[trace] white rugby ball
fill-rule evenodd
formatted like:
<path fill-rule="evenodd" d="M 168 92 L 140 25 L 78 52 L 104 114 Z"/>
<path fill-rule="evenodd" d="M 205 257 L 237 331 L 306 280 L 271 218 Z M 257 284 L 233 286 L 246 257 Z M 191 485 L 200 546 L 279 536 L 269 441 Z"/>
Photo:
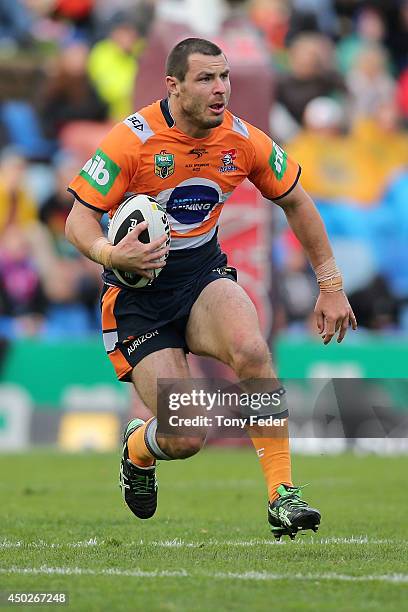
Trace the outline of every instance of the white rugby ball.
<path fill-rule="evenodd" d="M 112 245 L 116 245 L 130 232 L 135 229 L 136 225 L 144 221 L 148 221 L 148 228 L 141 233 L 138 238 L 141 242 L 146 244 L 158 238 L 165 233 L 167 236 L 166 246 L 170 244 L 170 227 L 165 210 L 150 196 L 142 194 L 128 197 L 117 209 L 110 221 L 108 233 L 108 238 Z M 144 277 L 135 273 L 114 269 L 112 270 L 120 282 L 131 288 L 143 288 L 154 281 Z M 152 269 L 155 279 L 161 271 L 162 268 L 157 269 Z"/>

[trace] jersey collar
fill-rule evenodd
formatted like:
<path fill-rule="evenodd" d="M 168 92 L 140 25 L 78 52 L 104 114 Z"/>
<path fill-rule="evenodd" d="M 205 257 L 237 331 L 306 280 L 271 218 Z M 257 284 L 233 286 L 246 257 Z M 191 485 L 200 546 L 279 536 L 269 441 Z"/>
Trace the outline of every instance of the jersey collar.
<path fill-rule="evenodd" d="M 169 128 L 173 128 L 175 125 L 175 121 L 171 114 L 169 106 L 169 100 L 170 99 L 166 98 L 160 101 L 160 105 L 161 111 L 167 124 Z"/>

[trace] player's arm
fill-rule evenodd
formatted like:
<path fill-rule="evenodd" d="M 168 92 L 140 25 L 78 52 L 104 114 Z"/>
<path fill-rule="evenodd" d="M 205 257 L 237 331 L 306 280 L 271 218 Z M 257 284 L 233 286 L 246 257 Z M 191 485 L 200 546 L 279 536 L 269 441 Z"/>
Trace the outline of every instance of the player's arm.
<path fill-rule="evenodd" d="M 90 259 L 108 268 L 116 268 L 126 271 L 134 272 L 148 278 L 153 278 L 152 269 L 160 269 L 166 264 L 156 260 L 166 254 L 168 249 L 165 245 L 167 239 L 166 234 L 146 245 L 139 241 L 139 235 L 148 227 L 146 222 L 139 223 L 132 231 L 115 246 L 111 245 L 103 234 L 100 222 L 103 213 L 87 207 L 76 200 L 66 221 L 66 237 L 77 249 Z"/>
<path fill-rule="evenodd" d="M 139 236 L 146 227 L 146 223 L 141 223 L 114 247 L 103 235 L 100 221 L 103 213 L 116 208 L 129 190 L 130 183 L 137 172 L 141 143 L 125 121 L 116 125 L 104 138 L 93 156 L 84 166 L 70 184 L 68 189 L 75 197 L 75 202 L 66 223 L 66 236 L 83 254 L 92 260 L 109 268 L 114 268 L 139 274 L 147 278 L 152 278 L 152 269 L 162 268 L 165 262 L 154 262 L 168 251 L 164 246 L 167 237 L 163 233 L 163 237 L 145 245 L 139 241 Z"/>
<path fill-rule="evenodd" d="M 329 343 L 337 331 L 339 331 L 338 342 L 342 341 L 350 324 L 356 329 L 356 320 L 343 289 L 341 274 L 336 265 L 323 222 L 312 200 L 298 183 L 301 171 L 299 165 L 278 145 L 269 138 L 266 134 L 249 124 L 245 124 L 248 130 L 248 138 L 251 146 L 252 156 L 248 158 L 249 168 L 248 177 L 258 188 L 264 196 L 282 207 L 295 234 L 302 245 L 315 271 L 320 290 L 320 294 L 315 309 L 318 329 L 323 338 L 325 345 Z"/>
<path fill-rule="evenodd" d="M 321 217 L 312 200 L 298 182 L 288 195 L 280 198 L 276 203 L 281 206 L 293 231 L 303 247 L 316 274 L 320 292 L 315 309 L 318 329 L 324 340 L 324 344 L 328 344 L 337 331 L 339 331 L 338 342 L 342 341 L 350 324 L 354 330 L 357 326 L 356 319 L 344 291 L 341 274 L 336 265 L 326 231 Z"/>

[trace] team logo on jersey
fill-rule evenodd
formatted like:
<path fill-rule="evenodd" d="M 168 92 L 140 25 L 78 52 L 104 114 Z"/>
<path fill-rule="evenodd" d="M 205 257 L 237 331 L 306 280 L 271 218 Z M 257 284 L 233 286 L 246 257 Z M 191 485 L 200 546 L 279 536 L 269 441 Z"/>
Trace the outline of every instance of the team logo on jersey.
<path fill-rule="evenodd" d="M 236 149 L 226 150 L 221 152 L 221 160 L 223 165 L 217 169 L 222 173 L 231 172 L 238 170 L 234 163 L 237 156 L 237 152 Z"/>
<path fill-rule="evenodd" d="M 175 168 L 175 163 L 174 154 L 168 153 L 163 149 L 159 154 L 155 154 L 154 158 L 155 164 L 155 174 L 161 178 L 165 179 L 173 175 Z"/>
<path fill-rule="evenodd" d="M 284 177 L 287 167 L 287 155 L 285 151 L 275 143 L 273 143 L 273 147 L 271 155 L 269 160 L 269 164 L 277 179 L 280 180 Z"/>
<path fill-rule="evenodd" d="M 121 169 L 118 165 L 105 154 L 101 149 L 98 148 L 94 156 L 86 162 L 79 174 L 94 188 L 105 196 L 110 190 L 113 185 L 115 180 Z"/>

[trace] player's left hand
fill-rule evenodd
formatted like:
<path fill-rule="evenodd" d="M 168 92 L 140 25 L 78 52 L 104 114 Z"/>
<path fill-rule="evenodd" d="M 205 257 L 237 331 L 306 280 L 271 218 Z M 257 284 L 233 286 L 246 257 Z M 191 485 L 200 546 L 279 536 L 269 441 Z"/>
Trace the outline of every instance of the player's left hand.
<path fill-rule="evenodd" d="M 337 331 L 338 333 L 337 343 L 342 342 L 350 325 L 354 331 L 357 329 L 357 321 L 346 295 L 343 291 L 331 292 L 321 292 L 319 296 L 314 310 L 316 318 L 318 330 L 326 346 L 331 340 Z"/>

